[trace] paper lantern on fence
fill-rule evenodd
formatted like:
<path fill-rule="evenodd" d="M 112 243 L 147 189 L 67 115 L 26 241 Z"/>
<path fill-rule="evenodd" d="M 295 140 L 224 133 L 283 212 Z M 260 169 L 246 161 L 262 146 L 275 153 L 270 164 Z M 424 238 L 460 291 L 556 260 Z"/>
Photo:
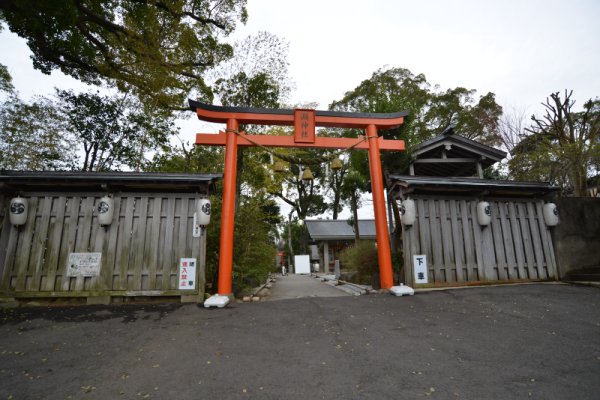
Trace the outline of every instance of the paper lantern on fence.
<path fill-rule="evenodd" d="M 403 225 L 410 226 L 414 224 L 416 218 L 416 214 L 415 203 L 413 199 L 407 199 L 401 202 L 401 221 Z"/>
<path fill-rule="evenodd" d="M 559 217 L 558 210 L 556 204 L 552 203 L 548 203 L 543 205 L 543 212 L 544 220 L 547 226 L 556 226 L 559 222 Z"/>
<path fill-rule="evenodd" d="M 103 196 L 99 201 L 97 207 L 98 216 L 98 220 L 99 224 L 103 226 L 111 224 L 113 219 L 114 209 L 114 199 L 108 196 Z"/>
<path fill-rule="evenodd" d="M 491 207 L 489 203 L 485 201 L 482 201 L 477 204 L 477 217 L 478 221 L 481 226 L 488 226 L 491 222 Z"/>
<path fill-rule="evenodd" d="M 15 226 L 21 226 L 25 224 L 27 220 L 28 212 L 28 208 L 27 199 L 20 197 L 15 198 L 11 199 L 9 209 L 9 215 L 10 223 Z"/>
<path fill-rule="evenodd" d="M 198 200 L 196 204 L 196 210 L 197 224 L 200 226 L 207 226 L 210 222 L 211 207 L 211 203 L 209 199 L 205 198 Z"/>

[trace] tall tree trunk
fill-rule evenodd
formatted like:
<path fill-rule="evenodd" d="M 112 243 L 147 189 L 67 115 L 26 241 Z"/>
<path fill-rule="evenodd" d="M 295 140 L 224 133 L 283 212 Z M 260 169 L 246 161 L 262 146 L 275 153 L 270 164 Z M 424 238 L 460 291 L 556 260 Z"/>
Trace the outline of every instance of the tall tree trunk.
<path fill-rule="evenodd" d="M 357 210 L 358 208 L 358 199 L 356 193 L 356 191 L 353 191 L 351 195 L 351 207 L 353 215 L 354 223 L 355 243 L 358 244 L 360 237 L 359 227 L 358 214 Z"/>
<path fill-rule="evenodd" d="M 392 207 L 392 212 L 395 222 L 394 226 L 395 226 L 394 232 L 392 236 L 392 251 L 399 263 L 398 272 L 398 284 L 403 281 L 404 269 L 403 247 L 402 224 L 401 220 L 400 213 L 397 203 L 394 199 L 389 199 Z"/>
<path fill-rule="evenodd" d="M 293 209 L 288 215 L 288 245 L 290 253 L 290 258 L 288 268 L 289 271 L 292 261 L 294 257 L 294 251 L 292 243 L 292 219 Z"/>
<path fill-rule="evenodd" d="M 587 175 L 583 167 L 574 167 L 573 170 L 572 177 L 574 189 L 574 197 L 588 197 L 589 195 L 587 189 Z"/>

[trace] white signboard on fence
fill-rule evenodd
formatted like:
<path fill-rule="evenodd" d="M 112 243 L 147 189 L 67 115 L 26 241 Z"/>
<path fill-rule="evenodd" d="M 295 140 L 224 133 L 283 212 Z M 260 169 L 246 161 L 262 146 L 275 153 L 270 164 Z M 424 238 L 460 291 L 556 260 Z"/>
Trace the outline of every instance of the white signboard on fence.
<path fill-rule="evenodd" d="M 413 262 L 414 278 L 415 284 L 428 284 L 428 271 L 426 255 L 413 255 Z"/>
<path fill-rule="evenodd" d="M 101 253 L 69 253 L 67 268 L 67 276 L 72 277 L 76 277 L 81 276 L 85 277 L 98 276 L 100 271 L 101 259 Z"/>
<path fill-rule="evenodd" d="M 196 258 L 181 258 L 179 268 L 179 290 L 186 290 L 195 289 L 196 279 L 196 274 L 197 262 Z"/>
<path fill-rule="evenodd" d="M 309 255 L 295 255 L 294 262 L 295 270 L 295 274 L 309 274 L 311 273 L 310 266 L 310 262 Z"/>

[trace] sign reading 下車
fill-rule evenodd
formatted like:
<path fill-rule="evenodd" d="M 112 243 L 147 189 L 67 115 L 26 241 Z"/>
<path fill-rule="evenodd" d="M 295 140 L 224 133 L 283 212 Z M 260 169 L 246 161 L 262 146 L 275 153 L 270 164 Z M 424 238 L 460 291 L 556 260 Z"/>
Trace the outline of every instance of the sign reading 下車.
<path fill-rule="evenodd" d="M 181 258 L 179 268 L 179 290 L 186 290 L 195 289 L 196 277 L 196 269 L 197 265 L 196 258 Z"/>
<path fill-rule="evenodd" d="M 67 265 L 67 276 L 73 277 L 84 276 L 82 277 L 98 276 L 99 274 L 101 262 L 101 253 L 69 253 Z"/>
<path fill-rule="evenodd" d="M 426 255 L 413 255 L 413 264 L 414 276 L 415 284 L 428 284 L 428 271 Z"/>

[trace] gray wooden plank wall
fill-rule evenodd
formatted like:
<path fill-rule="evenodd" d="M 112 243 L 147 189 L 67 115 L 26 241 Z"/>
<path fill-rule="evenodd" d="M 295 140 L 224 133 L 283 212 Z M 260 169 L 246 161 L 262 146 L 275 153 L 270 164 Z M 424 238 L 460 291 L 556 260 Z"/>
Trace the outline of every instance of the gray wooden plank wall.
<path fill-rule="evenodd" d="M 204 266 L 205 238 L 194 238 L 192 234 L 195 199 L 199 196 L 191 194 L 115 194 L 115 214 L 112 225 L 103 228 L 98 224 L 96 207 L 101 195 L 97 194 L 66 195 L 61 193 L 24 195 L 28 200 L 28 222 L 19 228 L 10 225 L 7 208 L 9 199 L 0 196 L 0 292 L 6 295 L 28 293 L 52 296 L 83 293 L 94 296 L 105 296 L 115 292 L 121 295 L 185 295 L 202 294 L 204 289 Z M 101 252 L 101 267 L 99 277 L 70 277 L 66 276 L 68 255 L 72 252 Z M 178 291 L 178 264 L 181 257 L 198 259 L 198 278 L 196 290 Z"/>
<path fill-rule="evenodd" d="M 465 284 L 472 282 L 515 281 L 557 279 L 556 262 L 549 229 L 544 222 L 542 212 L 543 200 L 485 199 L 490 203 L 492 211 L 492 220 L 490 226 L 482 227 L 477 222 L 476 209 L 478 199 L 466 198 L 443 199 L 415 196 L 417 219 L 414 225 L 410 227 L 403 226 L 403 235 L 405 270 L 404 282 L 414 284 L 412 261 L 412 255 L 423 254 L 427 256 L 430 285 Z"/>

